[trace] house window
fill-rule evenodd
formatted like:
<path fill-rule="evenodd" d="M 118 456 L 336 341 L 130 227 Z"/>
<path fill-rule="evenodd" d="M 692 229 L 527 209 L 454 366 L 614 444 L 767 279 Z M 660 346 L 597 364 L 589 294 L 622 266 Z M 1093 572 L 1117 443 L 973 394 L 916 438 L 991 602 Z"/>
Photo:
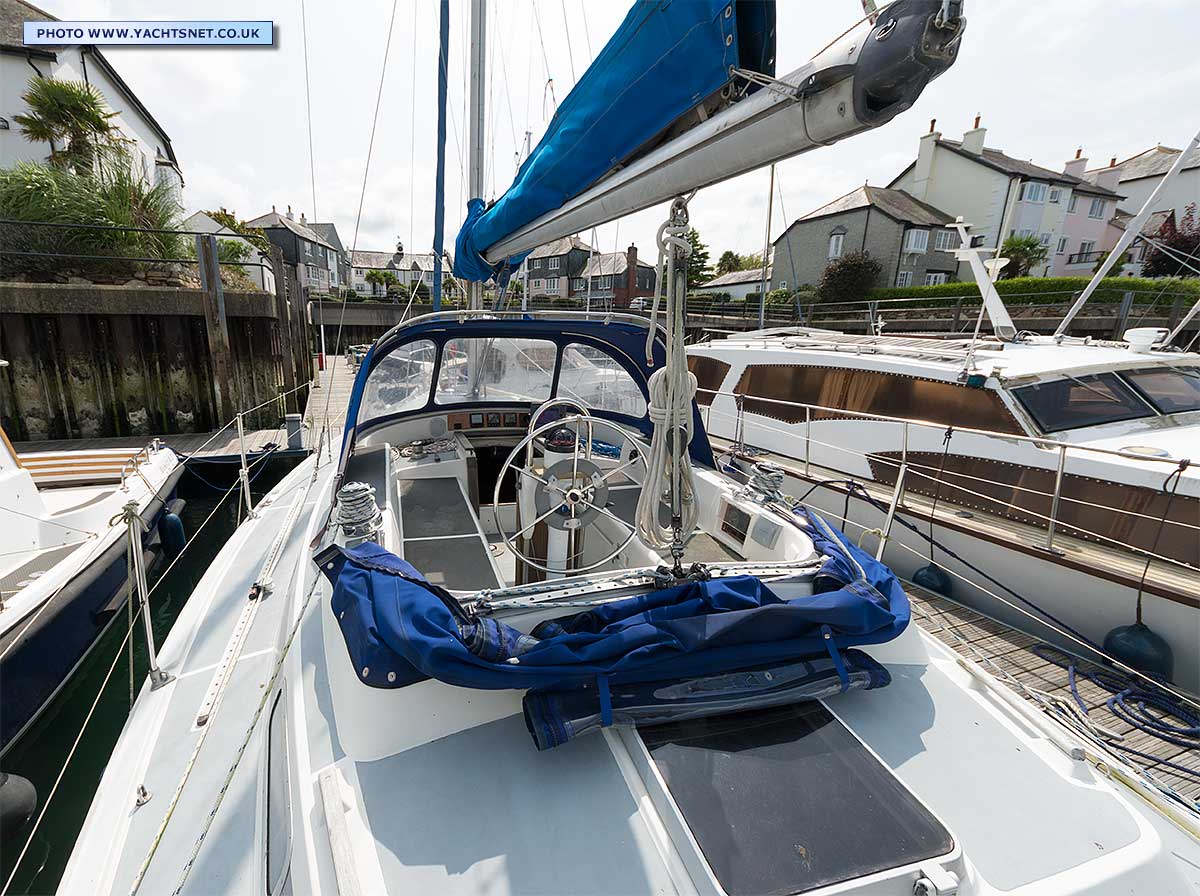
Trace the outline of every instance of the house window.
<path fill-rule="evenodd" d="M 553 291 L 557 291 L 559 287 L 559 277 L 552 277 L 547 280 L 547 289 Z"/>
<path fill-rule="evenodd" d="M 1020 200 L 1025 201 L 1039 203 L 1045 202 L 1048 190 L 1047 184 L 1035 182 L 1024 182 L 1021 187 Z"/>
<path fill-rule="evenodd" d="M 935 249 L 938 251 L 953 251 L 954 245 L 956 234 L 954 231 L 946 230 L 938 230 L 935 235 Z"/>
<path fill-rule="evenodd" d="M 532 284 L 533 288 L 539 289 L 543 288 L 543 281 L 539 279 L 535 279 Z"/>
<path fill-rule="evenodd" d="M 913 271 L 900 271 L 897 276 L 896 287 L 908 287 L 912 285 L 913 277 Z"/>
<path fill-rule="evenodd" d="M 1078 196 L 1072 193 L 1069 203 L 1068 209 L 1068 213 L 1072 214 L 1076 212 L 1078 200 Z"/>
<path fill-rule="evenodd" d="M 586 287 L 584 278 L 576 278 L 571 281 L 571 289 L 577 291 L 584 290 Z"/>
<path fill-rule="evenodd" d="M 844 233 L 835 233 L 830 236 L 828 251 L 828 259 L 834 259 L 840 257 L 843 251 Z"/>
<path fill-rule="evenodd" d="M 948 273 L 944 272 L 929 272 L 925 274 L 924 282 L 925 286 L 940 285 L 948 282 Z"/>
<path fill-rule="evenodd" d="M 972 248 L 976 248 L 984 246 L 986 239 L 985 235 L 979 234 L 971 237 L 970 245 Z"/>
<path fill-rule="evenodd" d="M 1048 232 L 1042 232 L 1039 236 L 1039 241 L 1041 245 L 1047 247 L 1051 244 L 1052 234 Z"/>
<path fill-rule="evenodd" d="M 612 275 L 605 275 L 600 278 L 600 289 L 611 289 L 613 285 L 613 279 Z"/>
<path fill-rule="evenodd" d="M 1091 202 L 1089 210 L 1089 217 L 1095 219 L 1099 219 L 1104 216 L 1106 201 L 1101 198 L 1094 198 Z"/>
<path fill-rule="evenodd" d="M 1048 201 L 1053 204 L 1059 204 L 1061 200 L 1061 188 L 1051 188 L 1049 191 L 1049 197 Z"/>
<path fill-rule="evenodd" d="M 1092 252 L 1095 247 L 1095 241 L 1082 241 L 1080 245 L 1080 254 L 1086 255 Z"/>
<path fill-rule="evenodd" d="M 552 257 L 548 259 L 548 266 L 549 270 L 559 270 L 561 258 L 557 257 Z"/>
<path fill-rule="evenodd" d="M 787 281 L 781 281 L 779 286 L 778 288 L 782 290 L 787 290 L 788 286 L 788 285 Z"/>
<path fill-rule="evenodd" d="M 1065 253 L 1066 248 L 1067 244 L 1067 239 L 1068 238 L 1064 237 L 1059 239 L 1056 251 L 1056 254 L 1060 255 Z"/>
<path fill-rule="evenodd" d="M 906 232 L 904 246 L 904 251 L 908 252 L 923 253 L 927 252 L 929 231 L 922 229 L 911 229 Z"/>

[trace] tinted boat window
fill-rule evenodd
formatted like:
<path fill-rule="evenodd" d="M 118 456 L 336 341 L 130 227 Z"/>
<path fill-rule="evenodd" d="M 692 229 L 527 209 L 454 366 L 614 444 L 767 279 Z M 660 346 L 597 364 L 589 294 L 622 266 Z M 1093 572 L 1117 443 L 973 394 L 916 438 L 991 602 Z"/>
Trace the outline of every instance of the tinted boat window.
<path fill-rule="evenodd" d="M 1153 416 L 1152 410 L 1138 395 L 1115 374 L 1103 373 L 1076 377 L 1069 377 L 1014 389 L 1013 394 L 1034 419 L 1043 432 L 1051 433 Z"/>
<path fill-rule="evenodd" d="M 914 796 L 819 702 L 643 728 L 640 734 L 717 879 L 730 896 L 799 893 L 949 853 L 954 846 L 950 834 Z"/>
<path fill-rule="evenodd" d="M 286 722 L 282 690 L 277 696 L 271 712 L 268 729 L 268 766 L 266 826 L 267 830 L 266 859 L 267 874 L 266 881 L 268 894 L 279 893 L 289 868 L 288 862 L 291 836 L 291 821 Z"/>
<path fill-rule="evenodd" d="M 1121 372 L 1121 376 L 1126 380 L 1161 413 L 1168 414 L 1200 410 L 1200 367 L 1178 368 L 1160 367 Z"/>
<path fill-rule="evenodd" d="M 697 377 L 697 387 L 696 402 L 703 406 L 711 405 L 716 392 L 720 391 L 725 378 L 732 366 L 718 359 L 699 355 L 688 355 L 688 369 Z"/>
<path fill-rule="evenodd" d="M 805 408 L 777 402 L 789 402 L 877 415 L 928 421 L 940 424 L 1009 433 L 1024 433 L 996 391 L 943 381 L 876 371 L 798 364 L 794 365 L 751 365 L 745 369 L 734 391 L 746 395 L 745 407 L 748 412 L 795 423 L 805 420 Z M 837 413 L 813 411 L 812 420 L 837 419 Z"/>

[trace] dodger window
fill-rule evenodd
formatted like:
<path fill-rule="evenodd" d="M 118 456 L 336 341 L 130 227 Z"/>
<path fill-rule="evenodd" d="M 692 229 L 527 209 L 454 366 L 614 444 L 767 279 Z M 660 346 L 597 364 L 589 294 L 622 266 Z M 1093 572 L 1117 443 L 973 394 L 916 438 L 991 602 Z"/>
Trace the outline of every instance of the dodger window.
<path fill-rule="evenodd" d="M 1151 407 L 1113 372 L 1077 377 L 1069 377 L 1014 389 L 1013 394 L 1035 421 L 1043 432 L 1050 433 L 1118 422 L 1152 416 Z"/>
<path fill-rule="evenodd" d="M 431 340 L 418 340 L 392 350 L 371 372 L 365 384 L 359 420 L 364 421 L 423 408 L 428 401 L 436 358 L 436 346 Z"/>

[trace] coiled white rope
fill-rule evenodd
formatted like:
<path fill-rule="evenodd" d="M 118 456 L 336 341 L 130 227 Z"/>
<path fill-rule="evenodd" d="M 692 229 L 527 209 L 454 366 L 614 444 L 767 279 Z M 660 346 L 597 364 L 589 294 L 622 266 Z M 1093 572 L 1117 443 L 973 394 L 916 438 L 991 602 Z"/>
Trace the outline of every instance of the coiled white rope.
<path fill-rule="evenodd" d="M 658 230 L 659 274 L 651 315 L 651 324 L 647 339 L 647 362 L 653 364 L 652 347 L 656 332 L 660 299 L 665 297 L 666 364 L 651 375 L 648 383 L 650 398 L 648 413 L 654 427 L 646 480 L 639 499 L 635 520 L 639 537 L 650 546 L 659 549 L 670 547 L 676 562 L 682 556 L 683 542 L 697 524 L 698 516 L 693 475 L 688 456 L 688 447 L 693 435 L 692 403 L 697 389 L 696 377 L 688 370 L 684 340 L 687 261 L 692 249 L 687 237 L 688 226 L 687 201 L 681 197 L 672 203 L 671 216 Z M 660 519 L 660 504 L 666 502 L 671 510 L 670 525 L 664 526 Z"/>

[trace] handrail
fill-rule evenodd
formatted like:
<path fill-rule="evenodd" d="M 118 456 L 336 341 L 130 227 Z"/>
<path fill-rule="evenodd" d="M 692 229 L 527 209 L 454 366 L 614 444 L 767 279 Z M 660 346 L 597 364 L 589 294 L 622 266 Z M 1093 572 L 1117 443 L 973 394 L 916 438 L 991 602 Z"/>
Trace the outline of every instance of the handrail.
<path fill-rule="evenodd" d="M 1072 450 L 1122 458 L 1131 461 L 1164 464 L 1176 468 L 1180 465 L 1181 459 L 1138 455 L 1116 450 L 1067 442 L 1045 436 L 1037 437 L 954 425 L 954 431 L 1009 441 L 1025 442 L 1043 450 L 1056 451 L 1063 445 Z M 862 419 L 920 426 L 944 432 L 948 424 L 930 421 L 861 412 L 813 404 L 755 396 L 698 387 L 696 391 L 717 396 L 725 396 L 743 400 L 747 398 L 786 407 L 823 412 Z"/>

